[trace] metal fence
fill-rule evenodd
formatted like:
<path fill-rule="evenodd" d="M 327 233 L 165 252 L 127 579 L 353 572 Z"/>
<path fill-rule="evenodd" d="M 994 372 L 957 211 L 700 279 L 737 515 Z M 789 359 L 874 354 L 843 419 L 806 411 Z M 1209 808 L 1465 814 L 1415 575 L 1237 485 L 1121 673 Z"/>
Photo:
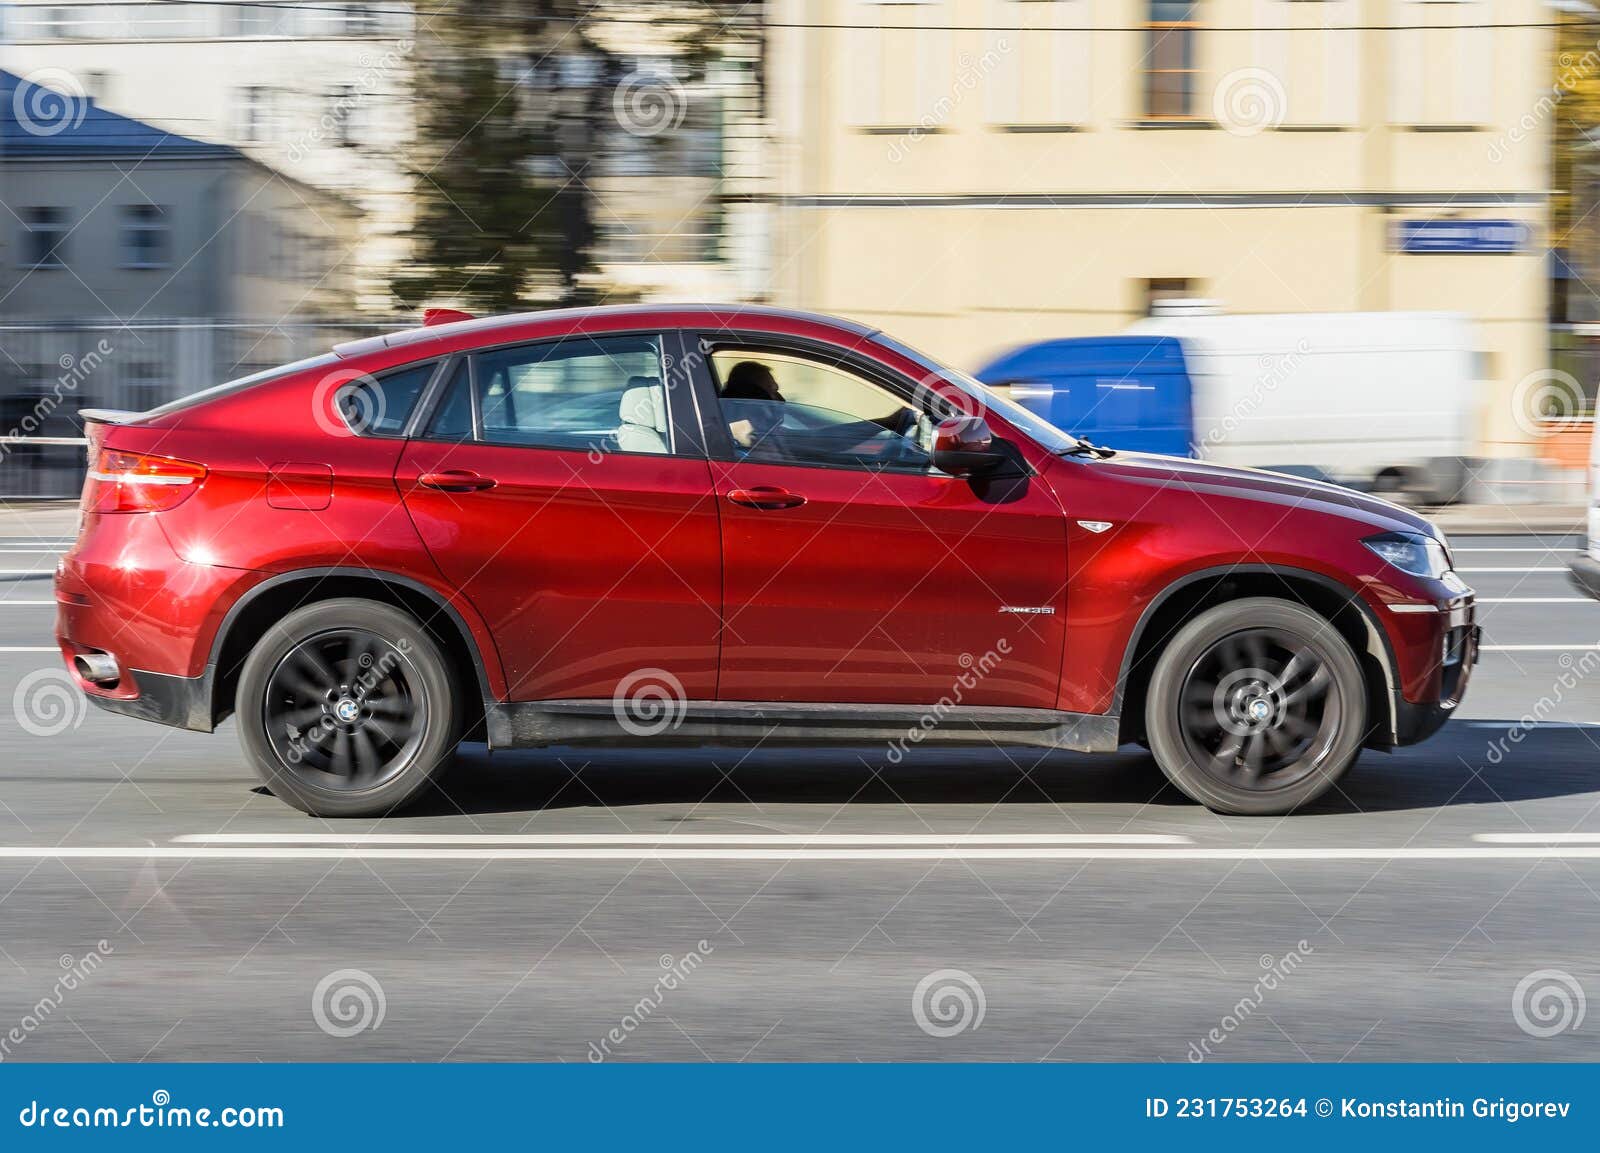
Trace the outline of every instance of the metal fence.
<path fill-rule="evenodd" d="M 81 489 L 85 464 L 79 411 L 88 407 L 143 411 L 230 379 L 322 352 L 339 341 L 415 325 L 407 320 L 272 323 L 171 320 L 122 324 L 112 321 L 0 323 L 0 500 L 74 498 Z"/>

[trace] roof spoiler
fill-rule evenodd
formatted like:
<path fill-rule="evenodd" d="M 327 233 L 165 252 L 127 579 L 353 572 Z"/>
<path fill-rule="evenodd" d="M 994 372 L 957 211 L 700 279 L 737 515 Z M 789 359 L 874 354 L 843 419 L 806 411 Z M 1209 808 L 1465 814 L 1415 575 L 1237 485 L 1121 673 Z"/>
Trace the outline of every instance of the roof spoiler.
<path fill-rule="evenodd" d="M 145 414 L 141 412 L 122 410 L 90 408 L 78 410 L 77 414 L 84 422 L 111 425 L 119 425 L 131 423 L 142 418 Z"/>

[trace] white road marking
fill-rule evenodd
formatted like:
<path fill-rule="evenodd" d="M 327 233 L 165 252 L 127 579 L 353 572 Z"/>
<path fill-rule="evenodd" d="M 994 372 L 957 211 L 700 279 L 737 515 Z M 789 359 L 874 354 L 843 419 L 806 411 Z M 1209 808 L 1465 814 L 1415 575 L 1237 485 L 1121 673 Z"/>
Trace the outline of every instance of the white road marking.
<path fill-rule="evenodd" d="M 0 653 L 59 653 L 60 649 L 56 646 L 0 646 Z"/>
<path fill-rule="evenodd" d="M 9 607 L 53 607 L 57 604 L 52 600 L 10 600 L 0 599 L 0 608 Z"/>
<path fill-rule="evenodd" d="M 1600 844 L 1600 833 L 1555 833 L 1551 834 L 1527 833 L 1481 834 L 1473 834 L 1472 840 L 1492 844 L 1524 845 L 1529 844 Z"/>
<path fill-rule="evenodd" d="M 1592 643 L 1574 643 L 1570 644 L 1532 644 L 1482 645 L 1478 651 L 1482 653 L 1561 651 L 1587 651 L 1600 649 L 1600 644 Z"/>
<path fill-rule="evenodd" d="M 53 572 L 53 566 L 46 568 L 16 569 L 0 569 L 0 576 L 35 575 L 39 575 L 48 574 Z"/>
<path fill-rule="evenodd" d="M 1600 860 L 1600 846 L 1353 847 L 1243 848 L 1090 846 L 871 848 L 612 847 L 363 848 L 302 846 L 242 847 L 160 845 L 156 846 L 0 846 L 0 860 L 363 861 L 740 861 L 744 862 L 1027 861 L 1105 861 L 1145 863 L 1342 861 L 1421 862 L 1464 861 L 1553 861 Z"/>
<path fill-rule="evenodd" d="M 1510 574 L 1565 574 L 1569 572 L 1568 568 L 1564 567 L 1468 567 L 1455 570 L 1458 574 L 1489 574 L 1493 573 Z"/>
<path fill-rule="evenodd" d="M 1550 554 L 1569 552 L 1578 552 L 1582 550 L 1571 546 L 1563 545 L 1544 548 L 1538 547 L 1517 546 L 1507 547 L 1486 547 L 1482 546 L 1468 547 L 1452 547 L 1452 552 L 1457 554 L 1478 553 L 1527 553 Z"/>
<path fill-rule="evenodd" d="M 173 836 L 172 843 L 223 845 L 348 845 L 459 846 L 588 847 L 658 846 L 794 848 L 812 846 L 835 847 L 926 847 L 976 845 L 1007 846 L 1146 845 L 1185 845 L 1193 843 L 1187 836 L 1154 834 L 658 834 L 453 834 L 223 833 Z"/>
<path fill-rule="evenodd" d="M 1564 721 L 1545 720 L 1534 723 L 1531 727 L 1538 729 L 1573 729 L 1600 728 L 1600 722 Z M 1513 727 L 1521 727 L 1523 722 L 1515 720 L 1499 721 L 1467 720 L 1453 723 L 1472 728 L 1490 729 L 1503 731 Z"/>
<path fill-rule="evenodd" d="M 1600 601 L 1587 597 L 1578 596 L 1574 597 L 1506 597 L 1502 598 L 1482 597 L 1478 598 L 1476 603 L 1481 604 L 1600 604 Z"/>

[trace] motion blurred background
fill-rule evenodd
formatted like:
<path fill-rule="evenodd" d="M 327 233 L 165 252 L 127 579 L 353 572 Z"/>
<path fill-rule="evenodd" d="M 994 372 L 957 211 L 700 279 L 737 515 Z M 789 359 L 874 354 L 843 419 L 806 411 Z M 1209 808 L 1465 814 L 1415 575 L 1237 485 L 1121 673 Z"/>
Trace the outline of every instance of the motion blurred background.
<path fill-rule="evenodd" d="M 80 408 L 141 408 L 368 333 L 412 325 L 425 304 L 488 311 L 627 301 L 736 300 L 799 307 L 859 318 L 970 372 L 1038 342 L 1144 332 L 1178 336 L 1195 380 L 1254 361 L 1189 450 L 1222 457 L 1234 431 L 1288 411 L 1303 423 L 1417 435 L 1397 422 L 1413 372 L 1390 355 L 1397 329 L 1454 358 L 1411 414 L 1452 428 L 1437 450 L 1460 465 L 1446 477 L 1349 477 L 1424 502 L 1581 508 L 1600 362 L 1600 14 L 1581 0 L 469 0 L 152 0 L 120 3 L 13 0 L 0 8 L 0 499 L 72 497 L 81 483 Z M 1096 361 L 1086 379 L 1131 405 L 1165 387 L 1139 381 L 1148 353 Z M 1057 387 L 1041 372 L 995 381 L 1037 401 Z M 1280 465 L 1330 469 L 1310 433 Z M 1449 314 L 1414 323 L 1386 312 Z"/>

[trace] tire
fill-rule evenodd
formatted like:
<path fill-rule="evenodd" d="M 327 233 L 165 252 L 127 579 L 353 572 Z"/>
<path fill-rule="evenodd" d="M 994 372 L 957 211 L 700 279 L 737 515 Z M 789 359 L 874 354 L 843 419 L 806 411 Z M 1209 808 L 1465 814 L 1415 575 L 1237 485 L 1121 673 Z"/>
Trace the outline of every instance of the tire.
<path fill-rule="evenodd" d="M 344 597 L 300 607 L 269 628 L 247 657 L 241 672 L 236 707 L 244 751 L 266 787 L 288 804 L 312 815 L 331 817 L 383 816 L 404 807 L 451 763 L 459 737 L 463 710 L 445 653 L 412 616 L 386 604 Z"/>
<path fill-rule="evenodd" d="M 1157 762 L 1170 781 L 1186 795 L 1218 813 L 1245 815 L 1288 814 L 1312 801 L 1333 786 L 1358 758 L 1366 728 L 1366 690 L 1360 665 L 1350 646 L 1325 618 L 1296 603 L 1272 598 L 1245 598 L 1206 610 L 1179 630 L 1157 659 L 1145 701 L 1146 731 Z"/>

